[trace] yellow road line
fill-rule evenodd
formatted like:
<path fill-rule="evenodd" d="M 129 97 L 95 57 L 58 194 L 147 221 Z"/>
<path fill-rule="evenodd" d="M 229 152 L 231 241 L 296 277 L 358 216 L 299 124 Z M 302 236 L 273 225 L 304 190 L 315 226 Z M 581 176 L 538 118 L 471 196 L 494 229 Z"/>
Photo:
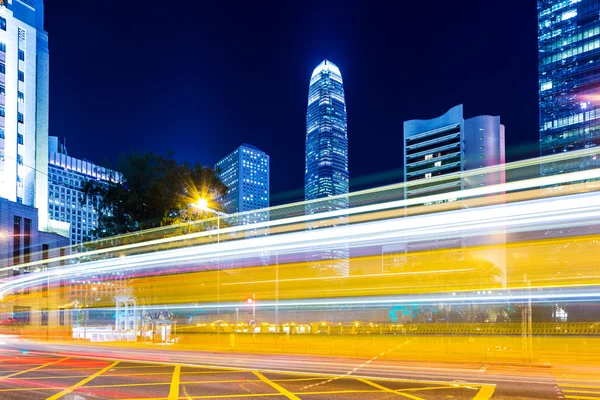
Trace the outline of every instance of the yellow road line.
<path fill-rule="evenodd" d="M 57 400 L 63 396 L 72 392 L 78 388 L 82 386 L 99 376 L 116 366 L 120 361 L 116 361 L 111 364 L 97 372 L 87 378 L 64 390 L 46 399 L 47 400 Z"/>
<path fill-rule="evenodd" d="M 561 391 L 564 393 L 574 393 L 591 394 L 596 394 L 600 395 L 600 391 L 595 391 L 577 390 L 568 390 L 566 389 Z"/>
<path fill-rule="evenodd" d="M 168 400 L 178 400 L 179 396 L 179 383 L 180 379 L 181 367 L 182 366 L 178 365 L 174 367 L 172 378 L 170 385 L 170 389 L 169 393 Z"/>
<path fill-rule="evenodd" d="M 571 384 L 567 384 L 559 383 L 558 385 L 559 387 L 574 388 L 593 389 L 600 389 L 600 386 L 596 385 L 589 385 Z"/>
<path fill-rule="evenodd" d="M 586 400 L 599 400 L 600 398 L 600 397 L 582 396 L 576 396 L 566 395 L 565 398 L 567 399 Z"/>
<path fill-rule="evenodd" d="M 366 379 L 355 377 L 356 380 L 364 383 L 371 386 L 379 389 L 386 392 L 392 393 L 415 400 L 425 400 L 421 398 L 407 393 L 397 392 L 399 391 L 397 391 L 370 381 Z"/>
<path fill-rule="evenodd" d="M 473 399 L 474 400 L 487 400 L 491 398 L 495 390 L 496 386 L 494 385 L 483 385 L 476 395 Z"/>
<path fill-rule="evenodd" d="M 270 380 L 264 376 L 264 375 L 257 371 L 252 371 L 253 374 L 257 376 L 260 380 L 269 385 L 276 390 L 281 394 L 282 394 L 288 398 L 294 400 L 300 400 L 300 398 L 295 395 L 284 388 L 278 384 Z"/>
<path fill-rule="evenodd" d="M 104 388 L 136 386 L 159 386 L 170 385 L 174 382 L 156 382 L 134 383 L 113 384 L 101 385 L 87 385 L 86 388 Z M 252 380 L 245 380 L 241 381 L 238 379 L 234 380 L 227 380 L 205 381 L 188 381 L 190 382 L 183 381 L 178 383 L 181 384 L 190 385 L 199 384 L 197 385 L 204 384 L 227 383 L 241 383 L 262 382 L 258 379 Z M 108 377 L 110 375 L 104 375 L 104 377 Z"/>
<path fill-rule="evenodd" d="M 372 390 L 347 390 L 329 391 L 307 392 L 302 392 L 301 395 L 313 395 L 332 394 L 337 394 L 358 393 L 380 393 L 383 391 L 374 389 Z"/>
<path fill-rule="evenodd" d="M 247 394 L 243 394 L 225 395 L 217 395 L 195 396 L 188 396 L 188 399 L 217 399 L 221 398 L 228 399 L 233 398 L 256 397 L 263 397 L 282 396 L 282 394 L 280 393 L 268 393 L 262 394 L 251 393 Z"/>
<path fill-rule="evenodd" d="M 38 366 L 11 374 L 10 375 L 0 376 L 0 380 L 1 380 L 14 377 L 22 374 L 35 371 L 43 368 L 47 366 L 55 364 L 66 360 L 70 358 L 71 357 L 66 357 L 61 359 Z"/>
<path fill-rule="evenodd" d="M 394 391 L 398 392 L 419 391 L 429 390 L 433 390 L 454 389 L 458 389 L 463 388 L 462 386 L 458 386 L 454 385 L 456 386 L 446 386 L 426 387 L 415 388 L 397 389 Z"/>

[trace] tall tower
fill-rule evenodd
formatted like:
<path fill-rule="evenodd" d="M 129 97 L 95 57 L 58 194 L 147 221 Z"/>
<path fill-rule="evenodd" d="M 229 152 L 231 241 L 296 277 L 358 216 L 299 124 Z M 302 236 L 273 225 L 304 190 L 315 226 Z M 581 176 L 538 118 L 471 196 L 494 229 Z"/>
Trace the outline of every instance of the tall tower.
<path fill-rule="evenodd" d="M 342 76 L 339 67 L 325 59 L 313 71 L 310 82 L 306 123 L 305 186 L 306 214 L 312 214 L 348 208 L 349 177 L 348 160 L 347 118 Z M 321 249 L 317 247 L 305 258 L 315 268 L 327 274 L 349 275 L 349 249 L 343 246 L 335 249 Z M 345 224 L 346 219 L 342 217 L 339 221 L 339 225 Z M 309 228 L 314 229 L 319 227 L 318 221 Z"/>
<path fill-rule="evenodd" d="M 600 79 L 600 69 L 598 62 L 600 55 L 600 3 L 594 0 L 565 1 L 561 0 L 538 0 L 538 45 L 540 124 L 540 152 L 541 156 L 592 147 L 600 145 L 600 98 L 597 83 Z M 581 170 L 600 166 L 600 161 L 591 157 L 566 161 L 543 164 L 541 170 L 542 175 L 550 175 Z"/>
<path fill-rule="evenodd" d="M 342 76 L 338 67 L 329 61 L 325 60 L 313 70 L 310 82 L 306 123 L 305 185 L 305 200 L 312 200 L 347 194 L 349 190 L 347 119 Z M 347 207 L 347 199 L 344 198 L 306 209 L 310 213 L 326 211 Z"/>
<path fill-rule="evenodd" d="M 44 29 L 43 0 L 13 0 L 0 2 L 0 197 L 12 202 L 37 208 L 39 216 L 38 222 L 41 229 L 46 229 L 48 222 L 48 122 L 49 76 L 48 36 Z"/>

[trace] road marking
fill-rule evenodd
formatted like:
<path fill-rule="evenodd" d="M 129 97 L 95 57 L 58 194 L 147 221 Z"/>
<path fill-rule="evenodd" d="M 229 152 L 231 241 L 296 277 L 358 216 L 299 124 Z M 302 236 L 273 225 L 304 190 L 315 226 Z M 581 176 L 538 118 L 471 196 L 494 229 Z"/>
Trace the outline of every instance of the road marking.
<path fill-rule="evenodd" d="M 564 393 L 575 393 L 592 394 L 596 394 L 600 395 L 600 392 L 598 391 L 580 390 L 570 390 L 566 389 L 561 391 Z"/>
<path fill-rule="evenodd" d="M 593 389 L 600 389 L 600 386 L 596 385 L 588 385 L 574 384 L 558 383 L 559 388 L 560 387 L 573 388 Z"/>
<path fill-rule="evenodd" d="M 582 396 L 576 396 L 566 395 L 565 398 L 567 399 L 586 400 L 599 400 L 600 398 L 600 397 Z"/>
<path fill-rule="evenodd" d="M 115 362 L 95 373 L 87 378 L 64 390 L 52 396 L 47 398 L 46 400 L 57 400 L 63 396 L 72 392 L 78 388 L 82 386 L 99 376 L 108 371 L 119 363 L 121 361 L 115 361 Z"/>
<path fill-rule="evenodd" d="M 495 390 L 496 386 L 494 385 L 483 385 L 476 395 L 473 399 L 474 400 L 487 400 L 491 398 Z"/>
<path fill-rule="evenodd" d="M 170 389 L 168 397 L 168 400 L 178 400 L 179 396 L 179 383 L 180 379 L 181 367 L 182 366 L 178 365 L 174 367 L 172 378 L 170 385 Z"/>
<path fill-rule="evenodd" d="M 264 376 L 264 375 L 257 371 L 252 371 L 253 374 L 257 376 L 260 380 L 269 385 L 276 390 L 287 397 L 288 398 L 294 400 L 300 400 L 300 398 L 295 395 L 284 388 L 278 384 L 270 380 Z"/>
<path fill-rule="evenodd" d="M 14 373 L 9 375 L 1 376 L 0 375 L 0 380 L 6 379 L 26 373 L 35 371 L 51 365 L 59 363 L 68 359 L 72 357 L 66 357 L 61 359 L 57 360 L 32 368 Z"/>
<path fill-rule="evenodd" d="M 421 398 L 407 393 L 402 393 L 370 381 L 366 379 L 355 377 L 356 380 L 379 389 L 380 390 L 387 392 L 392 393 L 415 400 L 425 400 Z"/>

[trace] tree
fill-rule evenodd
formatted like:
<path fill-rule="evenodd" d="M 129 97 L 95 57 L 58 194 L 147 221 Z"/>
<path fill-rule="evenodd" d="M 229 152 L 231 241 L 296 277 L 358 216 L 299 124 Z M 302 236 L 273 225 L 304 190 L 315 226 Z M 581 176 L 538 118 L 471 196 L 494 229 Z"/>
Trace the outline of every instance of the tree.
<path fill-rule="evenodd" d="M 174 160 L 171 152 L 166 158 L 153 153 L 134 153 L 127 156 L 122 156 L 119 165 L 122 177 L 114 175 L 110 183 L 92 180 L 85 182 L 82 188 L 83 194 L 81 202 L 90 205 L 98 211 L 98 226 L 94 234 L 101 238 L 190 221 L 207 217 L 197 212 L 189 212 L 189 205 L 195 203 L 201 197 L 220 197 L 226 193 L 227 188 L 219 179 L 213 169 L 197 164 L 193 166 L 187 163 L 179 164 Z"/>

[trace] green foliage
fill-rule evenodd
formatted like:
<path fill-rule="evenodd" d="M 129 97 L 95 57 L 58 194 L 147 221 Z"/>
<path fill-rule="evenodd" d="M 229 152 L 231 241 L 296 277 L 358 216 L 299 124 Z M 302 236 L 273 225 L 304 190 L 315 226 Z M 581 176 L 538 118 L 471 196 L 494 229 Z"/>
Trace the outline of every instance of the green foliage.
<path fill-rule="evenodd" d="M 179 164 L 174 160 L 172 154 L 165 157 L 152 153 L 135 153 L 121 157 L 118 169 L 123 174 L 121 183 L 116 175 L 112 183 L 90 180 L 84 183 L 82 203 L 90 202 L 99 214 L 98 227 L 94 233 L 101 238 L 109 237 L 120 234 L 187 222 L 207 217 L 189 207 L 200 198 L 215 198 L 225 194 L 228 188 L 218 179 L 213 169 L 197 164 L 193 166 L 187 163 Z"/>

